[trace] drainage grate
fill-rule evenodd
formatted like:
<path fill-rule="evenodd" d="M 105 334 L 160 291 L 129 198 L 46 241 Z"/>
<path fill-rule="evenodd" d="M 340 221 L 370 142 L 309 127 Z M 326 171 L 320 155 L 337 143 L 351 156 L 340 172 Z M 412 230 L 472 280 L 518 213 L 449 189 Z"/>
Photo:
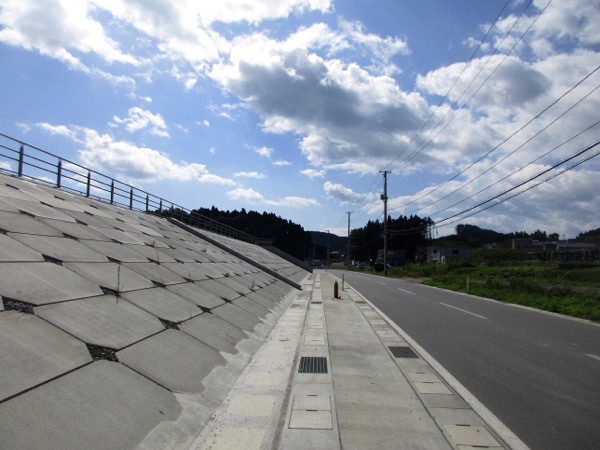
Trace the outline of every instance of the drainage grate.
<path fill-rule="evenodd" d="M 366 304 L 366 302 L 362 300 L 358 300 L 360 301 L 355 301 L 356 304 Z"/>
<path fill-rule="evenodd" d="M 395 346 L 389 346 L 388 348 L 394 356 L 396 358 L 418 358 L 418 356 L 411 347 Z"/>
<path fill-rule="evenodd" d="M 301 357 L 298 373 L 303 373 L 324 374 L 328 373 L 327 368 L 327 357 Z"/>
<path fill-rule="evenodd" d="M 320 301 L 311 301 L 311 304 L 321 304 L 324 302 Z"/>

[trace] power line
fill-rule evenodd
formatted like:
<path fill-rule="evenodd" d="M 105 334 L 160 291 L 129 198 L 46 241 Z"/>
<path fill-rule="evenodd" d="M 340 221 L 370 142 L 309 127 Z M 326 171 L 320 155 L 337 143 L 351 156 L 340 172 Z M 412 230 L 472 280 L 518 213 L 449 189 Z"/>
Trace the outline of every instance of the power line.
<path fill-rule="evenodd" d="M 446 222 L 452 219 L 474 210 L 503 196 L 513 191 L 518 188 L 523 186 L 548 173 L 562 165 L 580 156 L 594 148 L 600 144 L 600 140 L 588 146 L 575 154 L 544 170 L 524 181 L 474 206 L 452 215 L 436 222 L 436 225 Z M 600 154 L 600 151 L 594 155 L 563 171 L 542 182 L 545 182 L 567 171 Z M 461 220 L 488 209 L 509 199 L 504 199 L 490 207 L 461 218 L 457 220 Z M 529 188 L 519 193 L 519 194 L 525 192 L 531 188 Z M 540 183 L 535 186 L 536 187 L 544 183 Z"/>
<path fill-rule="evenodd" d="M 487 157 L 493 152 L 513 138 L 538 119 L 545 113 L 573 91 L 593 75 L 600 70 L 600 65 L 599 65 L 556 99 L 544 108 L 527 122 L 518 129 L 512 133 L 502 141 L 476 160 L 467 167 L 449 179 L 422 195 L 400 206 L 393 208 L 393 210 L 401 209 L 409 205 L 430 195 L 468 171 L 470 169 Z M 563 116 L 600 87 L 598 86 L 572 106 L 565 112 L 557 117 L 560 118 Z M 417 209 L 416 211 L 426 208 L 451 195 L 457 191 L 458 189 L 424 207 Z M 481 173 L 478 177 L 482 175 Z"/>

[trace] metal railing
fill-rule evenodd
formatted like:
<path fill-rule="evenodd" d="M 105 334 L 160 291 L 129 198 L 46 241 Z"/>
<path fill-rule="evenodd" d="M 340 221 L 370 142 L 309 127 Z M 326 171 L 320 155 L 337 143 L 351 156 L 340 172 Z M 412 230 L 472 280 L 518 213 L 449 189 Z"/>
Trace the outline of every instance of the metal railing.
<path fill-rule="evenodd" d="M 53 187 L 122 207 L 161 216 L 174 218 L 193 226 L 246 242 L 257 243 L 256 237 L 202 215 L 170 201 L 98 172 L 34 146 L 0 133 L 0 172 L 27 179 Z"/>

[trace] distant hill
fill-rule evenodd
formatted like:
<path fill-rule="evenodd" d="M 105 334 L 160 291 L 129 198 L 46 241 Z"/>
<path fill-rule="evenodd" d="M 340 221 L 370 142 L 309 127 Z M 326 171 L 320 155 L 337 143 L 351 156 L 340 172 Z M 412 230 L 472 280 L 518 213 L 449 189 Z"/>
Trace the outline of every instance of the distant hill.
<path fill-rule="evenodd" d="M 338 251 L 345 254 L 347 249 L 347 237 L 341 237 L 331 233 L 316 231 L 308 231 L 311 237 L 314 244 L 318 246 L 322 247 L 326 249 L 328 240 L 329 240 L 329 247 L 330 251 Z"/>

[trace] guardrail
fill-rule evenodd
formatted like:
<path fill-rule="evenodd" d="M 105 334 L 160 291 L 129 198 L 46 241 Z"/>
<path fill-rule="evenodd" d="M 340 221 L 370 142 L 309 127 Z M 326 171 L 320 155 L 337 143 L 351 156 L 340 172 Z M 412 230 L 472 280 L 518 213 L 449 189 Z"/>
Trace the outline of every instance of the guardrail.
<path fill-rule="evenodd" d="M 115 205 L 160 216 L 171 217 L 190 225 L 236 239 L 255 244 L 258 241 L 256 237 L 202 215 L 170 201 L 98 172 L 34 146 L 0 133 L 0 172 L 28 179 L 33 181 Z"/>

